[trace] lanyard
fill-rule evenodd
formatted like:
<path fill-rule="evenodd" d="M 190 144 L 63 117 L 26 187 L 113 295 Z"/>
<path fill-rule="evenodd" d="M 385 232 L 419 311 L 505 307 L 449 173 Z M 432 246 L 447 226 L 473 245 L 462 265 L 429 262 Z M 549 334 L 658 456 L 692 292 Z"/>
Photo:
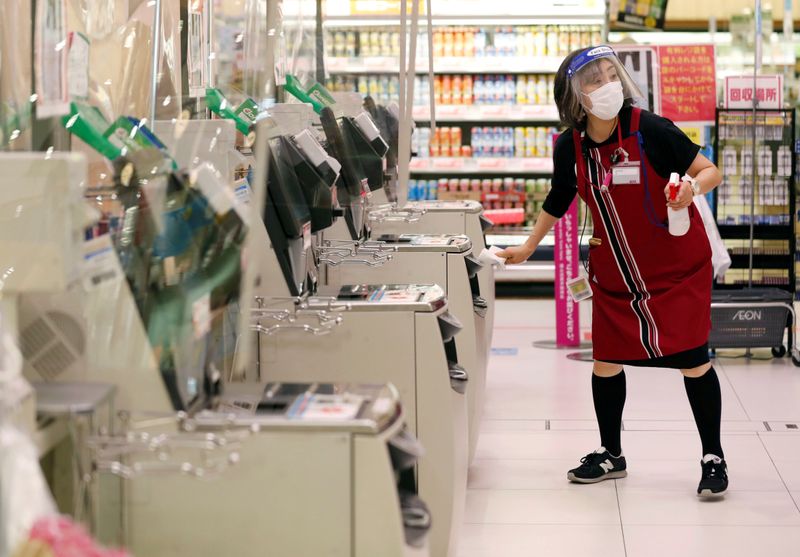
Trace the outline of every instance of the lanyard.
<path fill-rule="evenodd" d="M 590 179 L 583 167 L 584 160 L 580 165 L 576 165 L 580 170 L 582 179 L 593 188 L 600 191 L 605 192 L 609 191 L 611 185 L 612 174 L 610 170 L 607 170 L 603 167 L 602 162 L 597 161 L 599 166 L 602 168 L 605 174 L 602 185 L 600 186 L 595 185 Z M 629 156 L 623 147 L 621 128 L 621 120 L 618 116 L 617 121 L 617 129 L 618 147 L 611 156 L 611 160 L 612 166 L 618 162 L 619 156 L 623 156 L 627 163 Z"/>

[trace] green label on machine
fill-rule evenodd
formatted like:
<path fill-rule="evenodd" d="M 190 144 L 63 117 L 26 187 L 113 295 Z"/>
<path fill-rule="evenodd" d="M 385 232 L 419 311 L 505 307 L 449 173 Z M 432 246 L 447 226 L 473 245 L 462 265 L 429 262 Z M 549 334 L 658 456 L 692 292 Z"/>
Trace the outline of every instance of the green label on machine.
<path fill-rule="evenodd" d="M 236 115 L 245 120 L 252 125 L 256 121 L 259 111 L 259 105 L 252 99 L 248 98 L 237 108 Z"/>

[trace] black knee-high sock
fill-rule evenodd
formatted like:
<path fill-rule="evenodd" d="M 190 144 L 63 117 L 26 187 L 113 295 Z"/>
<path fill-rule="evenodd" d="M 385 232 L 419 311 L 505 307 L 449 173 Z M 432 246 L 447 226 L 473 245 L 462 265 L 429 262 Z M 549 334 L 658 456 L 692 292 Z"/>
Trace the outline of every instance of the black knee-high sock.
<path fill-rule="evenodd" d="M 724 457 L 721 445 L 720 431 L 722 403 L 720 385 L 716 370 L 712 368 L 702 376 L 697 378 L 684 377 L 685 387 L 701 439 L 703 449 L 703 455 L 712 454 L 722 458 Z"/>
<path fill-rule="evenodd" d="M 613 455 L 617 456 L 622 453 L 621 444 L 621 427 L 623 410 L 626 398 L 626 379 L 624 371 L 612 377 L 602 377 L 592 374 L 592 388 L 595 411 L 600 431 L 602 445 Z"/>

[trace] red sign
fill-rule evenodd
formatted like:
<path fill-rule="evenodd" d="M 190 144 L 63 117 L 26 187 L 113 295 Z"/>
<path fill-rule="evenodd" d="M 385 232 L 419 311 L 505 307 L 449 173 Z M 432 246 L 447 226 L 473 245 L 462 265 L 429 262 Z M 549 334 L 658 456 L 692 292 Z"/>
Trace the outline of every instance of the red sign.
<path fill-rule="evenodd" d="M 763 75 L 758 77 L 754 87 L 754 76 L 727 76 L 725 86 L 725 107 L 733 109 L 745 109 L 753 107 L 753 100 L 757 98 L 757 107 L 763 109 L 780 109 L 783 105 L 783 75 Z"/>
<path fill-rule="evenodd" d="M 683 46 L 659 46 L 661 109 L 661 115 L 676 122 L 715 121 L 716 93 L 715 55 L 713 45 L 685 45 Z"/>

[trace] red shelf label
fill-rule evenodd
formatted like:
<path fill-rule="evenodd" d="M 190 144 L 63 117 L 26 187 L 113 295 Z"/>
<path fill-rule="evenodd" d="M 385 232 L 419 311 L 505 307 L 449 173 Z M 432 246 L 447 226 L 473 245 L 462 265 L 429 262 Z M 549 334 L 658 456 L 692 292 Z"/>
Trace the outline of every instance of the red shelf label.
<path fill-rule="evenodd" d="M 544 172 L 552 171 L 552 165 L 549 159 L 536 158 L 534 159 L 527 159 L 522 161 L 522 168 L 526 170 Z"/>
<path fill-rule="evenodd" d="M 452 158 L 443 158 L 434 160 L 433 165 L 435 169 L 451 169 L 449 170 L 462 169 L 464 166 L 464 159 Z"/>
<path fill-rule="evenodd" d="M 505 116 L 509 116 L 509 107 L 501 105 L 492 105 L 488 106 L 481 106 L 480 111 L 481 111 L 481 115 L 485 117 L 490 116 L 496 117 Z"/>
<path fill-rule="evenodd" d="M 497 170 L 506 168 L 508 162 L 504 159 L 477 159 L 477 165 L 478 169 L 489 170 L 487 169 Z"/>

